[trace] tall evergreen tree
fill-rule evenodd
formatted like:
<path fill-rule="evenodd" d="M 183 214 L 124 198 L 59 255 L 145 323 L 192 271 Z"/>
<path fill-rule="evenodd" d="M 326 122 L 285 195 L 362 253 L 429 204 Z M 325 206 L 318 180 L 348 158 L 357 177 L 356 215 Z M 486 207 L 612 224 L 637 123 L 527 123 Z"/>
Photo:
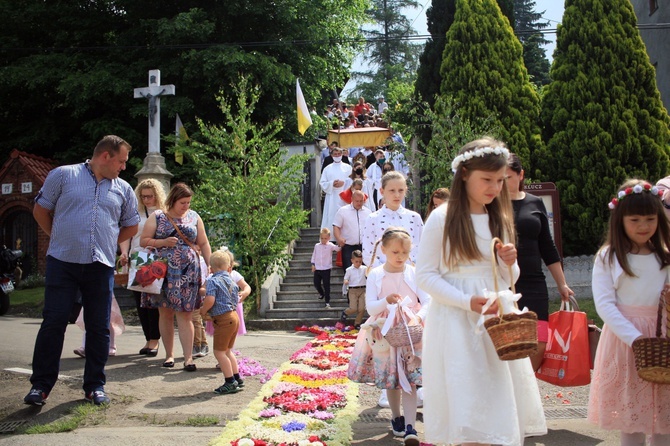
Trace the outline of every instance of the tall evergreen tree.
<path fill-rule="evenodd" d="M 401 81 L 414 80 L 422 45 L 410 39 L 418 34 L 404 13 L 406 8 L 416 8 L 419 3 L 415 0 L 372 0 L 368 14 L 374 27 L 362 30 L 368 40 L 365 50 L 367 71 L 354 72 L 353 76 L 358 82 L 355 90 L 352 94 L 356 96 L 362 95 L 370 99 L 384 95 L 391 81 Z"/>
<path fill-rule="evenodd" d="M 441 96 L 453 96 L 461 110 L 463 118 L 471 122 L 493 115 L 502 139 L 528 164 L 530 153 L 541 146 L 540 131 L 538 124 L 540 109 L 539 97 L 529 80 L 523 61 L 521 44 L 515 36 L 508 20 L 503 16 L 497 3 L 493 0 L 457 0 L 454 22 L 448 32 L 441 70 L 442 77 Z"/>
<path fill-rule="evenodd" d="M 556 183 L 560 192 L 563 241 L 565 254 L 593 254 L 602 241 L 609 214 L 607 204 L 620 184 L 628 177 L 637 177 L 655 181 L 667 174 L 669 165 L 670 120 L 660 98 L 654 71 L 636 26 L 637 20 L 629 0 L 567 0 L 562 26 L 558 28 L 557 42 L 551 74 L 552 81 L 546 88 L 542 110 L 546 148 L 534 154 L 534 176 Z"/>
<path fill-rule="evenodd" d="M 446 34 L 453 21 L 456 8 L 456 0 L 433 0 L 431 5 L 426 12 L 427 26 L 430 37 L 426 42 L 423 52 L 420 57 L 420 63 L 417 74 L 416 87 L 420 100 L 425 101 L 432 107 L 435 102 L 435 97 L 439 92 L 442 79 L 440 71 L 444 49 L 446 42 Z M 514 23 L 514 9 L 512 0 L 497 0 L 503 13 L 511 23 Z"/>
<path fill-rule="evenodd" d="M 535 1 L 531 0 L 514 0 L 514 5 L 515 33 L 519 39 L 523 47 L 523 51 L 524 63 L 527 69 L 532 82 L 538 86 L 545 85 L 549 82 L 549 73 L 550 65 L 546 56 L 546 52 L 543 46 L 550 43 L 544 36 L 541 31 L 549 26 L 549 21 L 541 21 L 544 11 L 540 13 L 535 11 L 536 5 Z"/>

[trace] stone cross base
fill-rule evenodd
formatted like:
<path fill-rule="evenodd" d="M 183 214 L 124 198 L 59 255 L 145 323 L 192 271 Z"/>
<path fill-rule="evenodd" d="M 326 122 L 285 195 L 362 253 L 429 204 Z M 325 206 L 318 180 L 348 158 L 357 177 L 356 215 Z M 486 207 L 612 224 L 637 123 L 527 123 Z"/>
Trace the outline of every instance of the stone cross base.
<path fill-rule="evenodd" d="M 143 166 L 135 175 L 139 183 L 143 180 L 151 178 L 159 181 L 163 185 L 166 195 L 170 192 L 170 181 L 173 176 L 166 168 L 165 159 L 163 156 L 158 153 L 152 152 L 148 152 L 143 162 Z"/>

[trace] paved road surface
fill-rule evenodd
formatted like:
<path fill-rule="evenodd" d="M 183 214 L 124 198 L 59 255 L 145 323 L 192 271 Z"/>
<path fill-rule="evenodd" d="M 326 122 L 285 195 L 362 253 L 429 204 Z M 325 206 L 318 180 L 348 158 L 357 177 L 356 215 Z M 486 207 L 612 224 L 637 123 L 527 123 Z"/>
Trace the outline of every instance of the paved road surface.
<path fill-rule="evenodd" d="M 248 379 L 245 391 L 234 395 L 234 399 L 214 395 L 211 390 L 219 384 L 220 374 L 214 368 L 216 361 L 211 355 L 197 360 L 199 370 L 195 373 L 186 373 L 179 369 L 179 357 L 175 369 L 160 368 L 162 358 L 145 358 L 136 354 L 145 342 L 140 327 L 130 325 L 124 334 L 117 339 L 118 355 L 109 361 L 107 390 L 114 401 L 108 417 L 114 422 L 104 421 L 99 425 L 80 428 L 70 433 L 34 435 L 0 435 L 0 445 L 61 445 L 76 446 L 139 445 L 160 446 L 171 444 L 205 445 L 220 433 L 227 420 L 234 419 L 261 387 L 260 379 L 253 377 Z M 81 402 L 81 376 L 83 372 L 83 361 L 71 353 L 81 342 L 81 331 L 75 326 L 68 327 L 61 367 L 62 378 L 52 393 L 47 404 L 41 410 L 20 404 L 29 387 L 28 377 L 34 342 L 40 319 L 0 317 L 1 346 L 0 355 L 0 425 L 9 422 L 42 423 L 62 419 L 68 410 Z M 541 383 L 550 432 L 546 436 L 528 439 L 525 446 L 576 446 L 619 445 L 618 434 L 597 429 L 584 419 L 589 387 L 562 389 Z M 243 356 L 253 358 L 269 369 L 279 366 L 295 351 L 303 346 L 312 335 L 282 331 L 254 331 L 238 339 L 236 347 Z M 352 444 L 359 446 L 386 445 L 402 445 L 401 441 L 392 437 L 388 427 L 391 411 L 376 406 L 378 391 L 370 386 L 360 385 L 361 417 L 354 427 L 355 437 Z M 212 416 L 220 418 L 219 426 L 210 427 L 174 426 L 193 416 Z M 420 420 L 416 425 L 420 435 L 424 428 Z"/>

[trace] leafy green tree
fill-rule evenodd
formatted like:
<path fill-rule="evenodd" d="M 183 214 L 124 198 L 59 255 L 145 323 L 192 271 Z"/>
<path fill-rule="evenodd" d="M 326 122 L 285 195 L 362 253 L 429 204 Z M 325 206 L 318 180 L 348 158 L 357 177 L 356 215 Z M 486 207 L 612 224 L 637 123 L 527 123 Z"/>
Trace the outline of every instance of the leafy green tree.
<path fill-rule="evenodd" d="M 422 213 L 432 192 L 439 187 L 450 187 L 452 179 L 451 163 L 457 152 L 464 144 L 484 135 L 498 136 L 499 132 L 492 115 L 471 121 L 462 117 L 458 106 L 450 96 L 438 97 L 432 108 L 427 102 L 418 100 L 412 88 L 406 84 L 392 82 L 389 89 L 389 99 L 398 105 L 389 108 L 388 114 L 395 130 L 405 135 L 420 135 L 427 127 L 432 131 L 432 137 L 427 144 L 416 137 L 417 151 L 406 151 L 406 156 L 411 166 L 418 166 L 421 178 L 413 178 L 410 189 L 419 187 L 420 203 L 412 203 L 412 208 L 416 211 Z M 414 195 L 408 192 L 408 196 Z"/>
<path fill-rule="evenodd" d="M 441 96 L 453 96 L 463 118 L 471 122 L 493 115 L 496 122 L 495 126 L 500 128 L 500 136 L 527 164 L 530 159 L 530 152 L 540 147 L 541 141 L 538 123 L 540 108 L 539 96 L 530 82 L 523 62 L 521 45 L 515 36 L 508 20 L 503 16 L 497 3 L 493 0 L 472 1 L 458 0 L 454 22 L 448 32 L 441 70 L 442 77 Z"/>
<path fill-rule="evenodd" d="M 662 104 L 656 84 L 655 74 L 636 26 L 637 20 L 630 2 L 626 0 L 567 0 L 562 24 L 558 29 L 557 42 L 551 74 L 552 81 L 546 88 L 542 106 L 545 148 L 534 153 L 535 177 L 556 183 L 560 193 L 564 252 L 569 255 L 594 253 L 602 241 L 609 214 L 607 204 L 625 178 L 637 177 L 655 181 L 667 174 L 669 165 L 669 117 Z"/>
<path fill-rule="evenodd" d="M 279 116 L 295 116 L 295 77 L 299 78 L 308 104 L 316 104 L 319 97 L 346 82 L 354 56 L 361 47 L 358 28 L 365 19 L 366 0 L 256 0 L 184 0 L 177 2 L 158 2 L 147 0 L 80 0 L 49 2 L 38 0 L 0 1 L 0 11 L 5 23 L 0 31 L 0 134 L 0 162 L 14 148 L 68 162 L 80 161 L 90 156 L 91 149 L 103 134 L 114 133 L 126 138 L 135 148 L 131 155 L 136 165 L 145 154 L 147 134 L 147 102 L 133 99 L 133 88 L 146 85 L 148 69 L 160 69 L 163 83 L 176 85 L 176 95 L 162 101 L 162 134 L 173 134 L 175 113 L 179 113 L 187 127 L 197 117 L 211 123 L 221 115 L 215 96 L 245 73 L 263 88 L 252 120 L 262 125 Z M 298 134 L 296 120 L 288 121 L 280 136 L 292 140 Z M 132 179 L 132 168 L 125 175 Z"/>
<path fill-rule="evenodd" d="M 532 0 L 514 0 L 514 16 L 515 22 L 514 26 L 515 32 L 523 47 L 523 53 L 524 63 L 528 71 L 531 80 L 535 85 L 540 86 L 547 84 L 549 81 L 549 71 L 550 65 L 543 45 L 550 43 L 544 36 L 541 31 L 549 26 L 549 21 L 541 21 L 544 11 L 540 13 L 536 12 L 536 3 Z"/>
<path fill-rule="evenodd" d="M 242 262 L 241 271 L 254 289 L 258 309 L 261 285 L 274 267 L 287 265 L 288 256 L 283 253 L 288 243 L 299 235 L 299 229 L 305 226 L 308 212 L 303 210 L 300 198 L 300 189 L 304 179 L 303 167 L 310 155 L 288 155 L 286 150 L 280 148 L 281 120 L 277 119 L 262 126 L 254 123 L 252 118 L 261 95 L 261 88 L 252 85 L 247 77 L 242 76 L 231 88 L 230 96 L 222 93 L 217 97 L 223 117 L 223 124 L 209 124 L 198 118 L 200 140 L 178 146 L 193 162 L 198 176 L 193 204 L 205 221 L 213 249 L 226 244 Z"/>
<path fill-rule="evenodd" d="M 422 46 L 414 41 L 412 37 L 418 35 L 402 10 L 409 8 L 416 8 L 419 3 L 415 0 L 372 0 L 368 13 L 374 27 L 363 30 L 364 34 L 368 40 L 365 51 L 368 70 L 353 73 L 353 78 L 358 82 L 352 96 L 363 96 L 370 99 L 385 95 L 390 82 L 394 80 L 413 80 L 418 66 L 418 59 Z"/>

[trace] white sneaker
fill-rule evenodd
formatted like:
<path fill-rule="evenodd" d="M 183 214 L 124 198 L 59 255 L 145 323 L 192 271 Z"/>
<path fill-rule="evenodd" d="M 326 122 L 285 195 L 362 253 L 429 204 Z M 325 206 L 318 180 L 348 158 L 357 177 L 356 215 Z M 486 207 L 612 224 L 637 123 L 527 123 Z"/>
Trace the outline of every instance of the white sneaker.
<path fill-rule="evenodd" d="M 387 391 L 382 389 L 381 394 L 378 402 L 378 406 L 386 408 L 389 408 L 390 406 L 387 395 Z"/>
<path fill-rule="evenodd" d="M 325 306 L 325 308 L 330 309 L 331 308 L 330 304 L 326 303 Z"/>

